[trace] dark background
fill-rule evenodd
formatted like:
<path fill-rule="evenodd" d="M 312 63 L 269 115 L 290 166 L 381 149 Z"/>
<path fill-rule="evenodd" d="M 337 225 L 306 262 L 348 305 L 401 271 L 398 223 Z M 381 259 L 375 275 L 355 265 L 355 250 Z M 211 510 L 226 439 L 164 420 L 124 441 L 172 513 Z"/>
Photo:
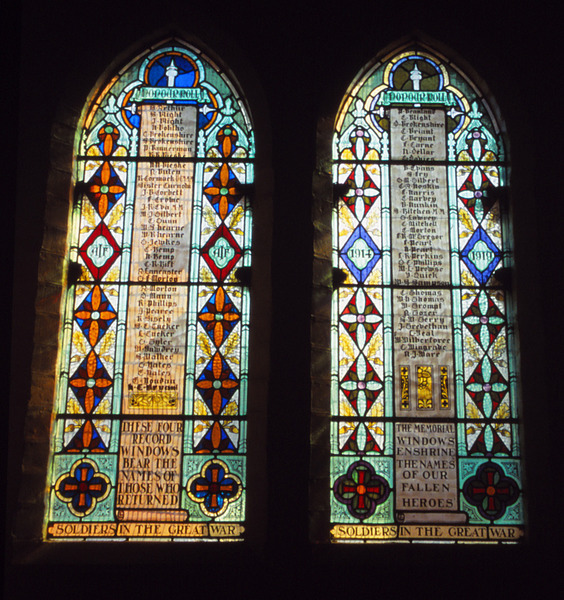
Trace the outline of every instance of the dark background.
<path fill-rule="evenodd" d="M 403 597 L 543 598 L 562 577 L 562 461 L 560 443 L 563 422 L 562 361 L 562 245 L 563 196 L 561 188 L 563 63 L 558 11 L 531 2 L 526 11 L 514 2 L 457 3 L 409 2 L 247 2 L 158 0 L 151 4 L 100 1 L 46 2 L 32 0 L 11 6 L 4 21 L 3 100 L 20 107 L 5 119 L 3 142 L 9 153 L 2 205 L 6 257 L 15 256 L 12 272 L 9 260 L 4 263 L 8 281 L 14 279 L 12 319 L 11 404 L 9 438 L 6 569 L 8 598 L 55 597 L 155 597 L 159 598 L 248 597 L 370 598 Z M 256 547 L 182 544 L 121 548 L 117 555 L 85 557 L 80 542 L 76 547 L 77 565 L 67 558 L 29 565 L 13 564 L 11 540 L 12 517 L 17 506 L 26 404 L 29 393 L 38 256 L 41 247 L 52 125 L 67 106 L 82 106 L 97 80 L 117 56 L 161 32 L 193 34 L 223 58 L 241 80 L 257 124 L 270 127 L 262 132 L 262 151 L 271 152 L 273 177 L 272 288 L 272 346 L 267 438 L 267 485 L 265 543 Z M 530 536 L 521 547 L 413 545 L 327 546 L 308 542 L 308 513 L 311 289 L 312 273 L 312 180 L 316 157 L 316 128 L 319 117 L 333 118 L 343 95 L 359 69 L 385 47 L 419 31 L 448 48 L 477 72 L 495 97 L 507 124 L 512 172 L 511 206 L 514 228 L 524 430 Z M 3 328 L 10 333 L 9 317 Z"/>

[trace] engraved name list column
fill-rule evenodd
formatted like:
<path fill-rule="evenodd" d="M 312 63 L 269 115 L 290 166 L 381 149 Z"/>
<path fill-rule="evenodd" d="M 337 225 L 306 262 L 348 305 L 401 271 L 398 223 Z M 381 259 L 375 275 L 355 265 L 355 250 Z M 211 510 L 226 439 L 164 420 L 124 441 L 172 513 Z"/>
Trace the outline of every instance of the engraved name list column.
<path fill-rule="evenodd" d="M 406 523 L 458 522 L 462 515 L 458 514 L 458 498 L 455 425 L 446 421 L 454 416 L 453 377 L 452 307 L 450 291 L 450 255 L 447 178 L 447 166 L 435 163 L 446 160 L 446 111 L 436 108 L 390 108 L 391 159 L 403 163 L 391 165 L 392 252 L 393 278 L 394 411 L 396 416 L 395 438 L 396 508 L 400 520 Z"/>
<path fill-rule="evenodd" d="M 183 412 L 186 348 L 186 320 L 188 289 L 189 260 L 193 183 L 193 164 L 169 159 L 194 156 L 196 125 L 196 108 L 190 105 L 140 105 L 141 119 L 139 161 L 137 173 L 130 275 L 131 285 L 129 294 L 127 328 L 130 333 L 125 351 L 124 380 L 122 412 L 137 417 L 122 420 L 120 442 L 117 499 L 118 518 L 125 520 L 155 521 L 162 520 L 186 520 L 186 511 L 179 510 L 184 421 L 170 417 Z"/>

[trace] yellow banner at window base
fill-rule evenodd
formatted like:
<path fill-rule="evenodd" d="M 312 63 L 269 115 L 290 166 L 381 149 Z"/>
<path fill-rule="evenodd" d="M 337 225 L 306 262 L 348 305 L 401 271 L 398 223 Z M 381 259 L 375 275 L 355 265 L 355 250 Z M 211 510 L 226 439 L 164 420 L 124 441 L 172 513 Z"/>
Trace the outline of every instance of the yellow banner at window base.
<path fill-rule="evenodd" d="M 47 529 L 47 539 L 104 538 L 148 538 L 197 540 L 202 539 L 241 539 L 245 529 L 242 525 L 235 523 L 207 523 L 203 522 L 181 523 L 130 522 L 126 523 L 104 522 L 85 522 L 79 523 L 57 522 L 49 525 Z"/>
<path fill-rule="evenodd" d="M 507 526 L 496 526 L 450 525 L 369 525 L 335 524 L 331 531 L 332 539 L 336 541 L 357 540 L 376 541 L 380 540 L 415 541 L 425 540 L 464 541 L 476 541 L 515 542 L 524 535 L 523 527 Z"/>

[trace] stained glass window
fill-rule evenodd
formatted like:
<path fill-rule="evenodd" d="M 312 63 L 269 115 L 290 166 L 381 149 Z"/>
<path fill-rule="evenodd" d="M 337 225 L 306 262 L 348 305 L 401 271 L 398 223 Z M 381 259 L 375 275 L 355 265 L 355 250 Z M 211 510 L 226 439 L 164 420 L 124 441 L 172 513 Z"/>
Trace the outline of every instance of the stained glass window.
<path fill-rule="evenodd" d="M 515 347 L 507 273 L 512 266 L 504 204 L 507 175 L 506 155 L 499 122 L 484 95 L 462 71 L 438 53 L 414 44 L 366 68 L 357 78 L 340 106 L 333 133 L 333 180 L 337 194 L 333 217 L 333 266 L 336 271 L 332 308 L 330 507 L 332 541 L 516 542 L 523 534 L 524 516 L 515 369 Z"/>
<path fill-rule="evenodd" d="M 248 190 L 253 181 L 254 138 L 249 112 L 238 88 L 221 67 L 193 46 L 174 40 L 144 52 L 103 85 L 86 108 L 78 137 L 74 176 L 78 182 L 68 245 L 71 278 L 64 300 L 58 385 L 52 435 L 45 528 L 46 539 L 135 540 L 147 539 L 210 540 L 239 540 L 244 533 L 246 490 L 246 396 L 248 376 L 249 292 L 247 285 L 251 258 L 251 218 Z"/>

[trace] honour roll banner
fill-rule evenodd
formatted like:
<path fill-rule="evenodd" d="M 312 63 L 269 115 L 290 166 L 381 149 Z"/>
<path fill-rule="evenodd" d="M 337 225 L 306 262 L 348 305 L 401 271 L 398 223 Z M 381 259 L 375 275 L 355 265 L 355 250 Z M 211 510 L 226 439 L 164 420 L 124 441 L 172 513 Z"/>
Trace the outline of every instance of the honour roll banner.
<path fill-rule="evenodd" d="M 149 160 L 138 165 L 130 279 L 140 284 L 130 288 L 127 330 L 133 332 L 126 353 L 124 376 L 124 399 L 123 412 L 137 414 L 181 414 L 185 365 L 187 287 L 174 284 L 188 282 L 192 199 L 193 163 L 162 162 Z M 194 156 L 196 110 L 193 106 L 150 105 L 141 107 L 140 155 L 150 157 L 163 154 L 188 157 Z"/>
<path fill-rule="evenodd" d="M 393 292 L 394 320 L 394 368 L 397 375 L 395 383 L 395 410 L 397 416 L 414 417 L 453 417 L 455 408 L 452 393 L 452 366 L 453 350 L 451 320 L 451 296 L 449 290 L 433 289 L 395 288 Z"/>
<path fill-rule="evenodd" d="M 450 283 L 449 258 L 450 254 L 447 182 L 446 166 L 430 164 L 429 160 L 444 160 L 446 153 L 445 128 L 445 114 L 443 110 L 421 109 L 391 109 L 391 137 L 392 159 L 406 161 L 406 164 L 391 164 L 392 247 L 393 281 L 395 285 L 411 285 L 424 286 Z"/>
<path fill-rule="evenodd" d="M 450 251 L 448 208 L 447 170 L 445 165 L 435 163 L 446 159 L 446 119 L 444 110 L 431 108 L 390 108 L 391 158 L 404 164 L 392 164 L 390 169 L 392 221 L 393 306 L 394 356 L 394 408 L 396 417 L 408 417 L 411 422 L 395 423 L 396 509 L 406 522 L 458 521 L 456 446 L 455 425 L 439 421 L 454 417 L 453 380 L 452 302 L 450 291 Z"/>
<path fill-rule="evenodd" d="M 194 157 L 197 112 L 195 106 L 141 105 L 140 154 L 136 178 L 134 220 L 130 272 L 131 285 L 128 306 L 127 329 L 130 333 L 125 354 L 122 413 L 146 417 L 137 421 L 123 421 L 121 430 L 118 485 L 118 505 L 122 519 L 156 519 L 154 511 L 178 509 L 183 428 L 183 422 L 157 420 L 158 415 L 180 415 L 183 411 L 186 352 L 186 315 L 188 308 L 188 287 L 184 284 L 188 282 L 194 168 L 192 163 L 159 161 L 159 157 Z"/>

